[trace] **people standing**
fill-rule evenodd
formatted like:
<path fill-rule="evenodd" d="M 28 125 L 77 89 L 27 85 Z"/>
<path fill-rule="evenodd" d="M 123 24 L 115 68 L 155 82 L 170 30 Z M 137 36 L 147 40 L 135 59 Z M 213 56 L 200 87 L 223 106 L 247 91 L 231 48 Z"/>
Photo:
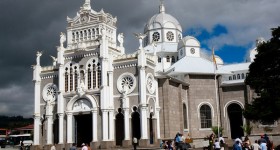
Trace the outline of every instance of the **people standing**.
<path fill-rule="evenodd" d="M 91 150 L 90 145 L 86 143 L 86 145 L 88 149 L 89 150 Z"/>
<path fill-rule="evenodd" d="M 220 143 L 216 138 L 214 145 L 214 149 L 216 150 L 220 150 L 221 149 L 220 144 Z"/>
<path fill-rule="evenodd" d="M 74 143 L 73 142 L 72 147 L 71 146 L 69 150 L 77 150 L 76 143 Z"/>
<path fill-rule="evenodd" d="M 137 145 L 138 141 L 139 140 L 135 137 L 134 136 L 133 141 L 134 150 L 136 150 Z"/>
<path fill-rule="evenodd" d="M 81 147 L 82 145 L 82 150 L 88 150 L 88 147 L 84 144 L 86 143 L 82 143 Z"/>
<path fill-rule="evenodd" d="M 258 145 L 258 140 L 255 140 L 255 143 L 252 144 L 252 150 L 257 150 L 261 149 L 259 143 Z"/>
<path fill-rule="evenodd" d="M 240 141 L 239 140 L 235 140 L 235 142 L 233 146 L 233 150 L 242 150 L 241 146 L 240 145 Z"/>

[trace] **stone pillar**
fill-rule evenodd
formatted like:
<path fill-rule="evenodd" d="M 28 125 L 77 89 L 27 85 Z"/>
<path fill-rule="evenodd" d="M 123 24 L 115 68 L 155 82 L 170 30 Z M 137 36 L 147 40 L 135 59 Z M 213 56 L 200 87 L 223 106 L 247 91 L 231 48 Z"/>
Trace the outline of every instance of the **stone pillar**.
<path fill-rule="evenodd" d="M 98 129 L 97 126 L 98 125 L 97 122 L 97 108 L 96 110 L 92 110 L 92 127 L 93 125 L 92 129 L 93 127 L 92 134 L 93 138 L 92 141 L 94 142 L 98 141 L 97 134 Z"/>
<path fill-rule="evenodd" d="M 63 120 L 64 114 L 62 113 L 60 113 L 58 114 L 59 118 L 59 144 L 63 144 L 64 142 L 63 137 L 64 137 L 63 133 L 64 127 L 63 125 L 64 119 Z"/>
<path fill-rule="evenodd" d="M 67 141 L 68 145 L 69 143 L 73 143 L 73 113 L 69 112 L 67 114 Z"/>
<path fill-rule="evenodd" d="M 114 131 L 115 124 L 114 119 L 114 109 L 111 109 L 109 112 L 109 140 L 113 141 L 114 139 L 114 134 L 115 136 Z"/>
<path fill-rule="evenodd" d="M 34 115 L 34 136 L 33 134 L 34 138 L 33 141 L 33 145 L 40 145 L 39 141 L 40 133 L 40 118 L 41 120 L 40 115 Z"/>
<path fill-rule="evenodd" d="M 102 110 L 102 119 L 103 133 L 103 141 L 108 141 L 108 110 Z"/>
<path fill-rule="evenodd" d="M 142 135 L 141 139 L 148 139 L 147 130 L 148 132 L 147 123 L 147 106 L 143 106 L 142 104 L 141 109 L 141 117 L 140 115 L 141 123 L 141 135 Z"/>
<path fill-rule="evenodd" d="M 160 113 L 160 108 L 156 108 L 155 110 L 155 114 L 157 119 L 156 120 L 156 125 L 157 129 L 156 127 L 157 131 L 156 129 L 157 135 L 157 139 L 160 139 L 161 138 L 160 133 L 160 118 L 159 111 Z"/>
<path fill-rule="evenodd" d="M 53 144 L 53 117 L 54 116 L 50 115 L 45 116 L 47 117 L 47 145 L 49 145 Z"/>
<path fill-rule="evenodd" d="M 130 131 L 129 118 L 130 118 L 129 115 L 129 108 L 124 108 L 124 122 L 125 136 L 124 140 L 130 140 Z"/>

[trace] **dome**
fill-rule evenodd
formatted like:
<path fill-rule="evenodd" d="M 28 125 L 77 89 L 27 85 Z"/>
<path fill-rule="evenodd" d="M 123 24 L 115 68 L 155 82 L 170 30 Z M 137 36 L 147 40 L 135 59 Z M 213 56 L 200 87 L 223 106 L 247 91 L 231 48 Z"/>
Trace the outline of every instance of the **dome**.
<path fill-rule="evenodd" d="M 183 47 L 191 47 L 189 46 L 194 47 L 200 47 L 200 43 L 195 37 L 191 36 L 187 36 L 185 37 L 181 40 L 180 41 L 178 44 L 178 48 L 176 49 L 179 49 Z"/>
<path fill-rule="evenodd" d="M 180 24 L 177 20 L 177 19 L 172 16 L 169 14 L 165 13 L 165 8 L 163 4 L 161 4 L 159 14 L 154 15 L 147 23 L 145 26 L 144 33 L 145 33 L 150 30 L 161 28 L 171 28 L 179 30 L 181 32 L 182 32 L 182 28 Z"/>

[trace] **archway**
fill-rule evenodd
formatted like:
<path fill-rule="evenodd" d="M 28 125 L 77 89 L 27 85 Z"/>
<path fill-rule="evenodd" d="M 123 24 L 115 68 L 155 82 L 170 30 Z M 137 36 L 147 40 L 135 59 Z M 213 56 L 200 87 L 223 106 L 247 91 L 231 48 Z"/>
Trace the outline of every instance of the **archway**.
<path fill-rule="evenodd" d="M 90 114 L 79 114 L 74 116 L 75 118 L 75 141 L 79 147 L 82 143 L 88 143 L 92 142 L 92 115 Z"/>
<path fill-rule="evenodd" d="M 132 138 L 135 137 L 138 139 L 142 138 L 141 137 L 141 132 L 140 119 L 140 115 L 137 111 L 137 107 L 133 107 L 133 111 L 134 111 L 132 114 L 132 121 L 131 119 L 132 123 Z"/>
<path fill-rule="evenodd" d="M 116 131 L 115 129 L 116 135 L 115 133 L 116 138 L 115 136 L 116 141 L 116 145 L 122 146 L 122 141 L 123 141 L 125 137 L 124 128 L 124 115 L 122 114 L 122 110 L 120 107 L 118 110 L 118 115 L 117 113 L 115 123 L 115 127 Z"/>
<path fill-rule="evenodd" d="M 227 109 L 228 111 L 228 115 L 230 123 L 231 134 L 231 138 L 233 139 L 242 137 L 243 135 L 244 137 L 244 133 L 242 128 L 243 124 L 242 110 L 240 106 L 238 104 L 232 103 L 234 104 L 230 104 Z"/>
<path fill-rule="evenodd" d="M 153 113 L 150 113 L 149 123 L 150 135 L 150 144 L 154 144 L 154 129 L 153 124 L 154 126 L 153 121 Z"/>

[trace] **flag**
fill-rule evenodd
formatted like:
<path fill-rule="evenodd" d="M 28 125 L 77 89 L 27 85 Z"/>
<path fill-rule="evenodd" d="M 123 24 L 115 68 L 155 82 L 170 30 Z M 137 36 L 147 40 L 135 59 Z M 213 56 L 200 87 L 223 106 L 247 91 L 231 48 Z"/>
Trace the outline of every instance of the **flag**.
<path fill-rule="evenodd" d="M 217 70 L 218 69 L 216 60 L 214 52 L 214 48 L 212 48 L 212 57 L 215 70 Z"/>

